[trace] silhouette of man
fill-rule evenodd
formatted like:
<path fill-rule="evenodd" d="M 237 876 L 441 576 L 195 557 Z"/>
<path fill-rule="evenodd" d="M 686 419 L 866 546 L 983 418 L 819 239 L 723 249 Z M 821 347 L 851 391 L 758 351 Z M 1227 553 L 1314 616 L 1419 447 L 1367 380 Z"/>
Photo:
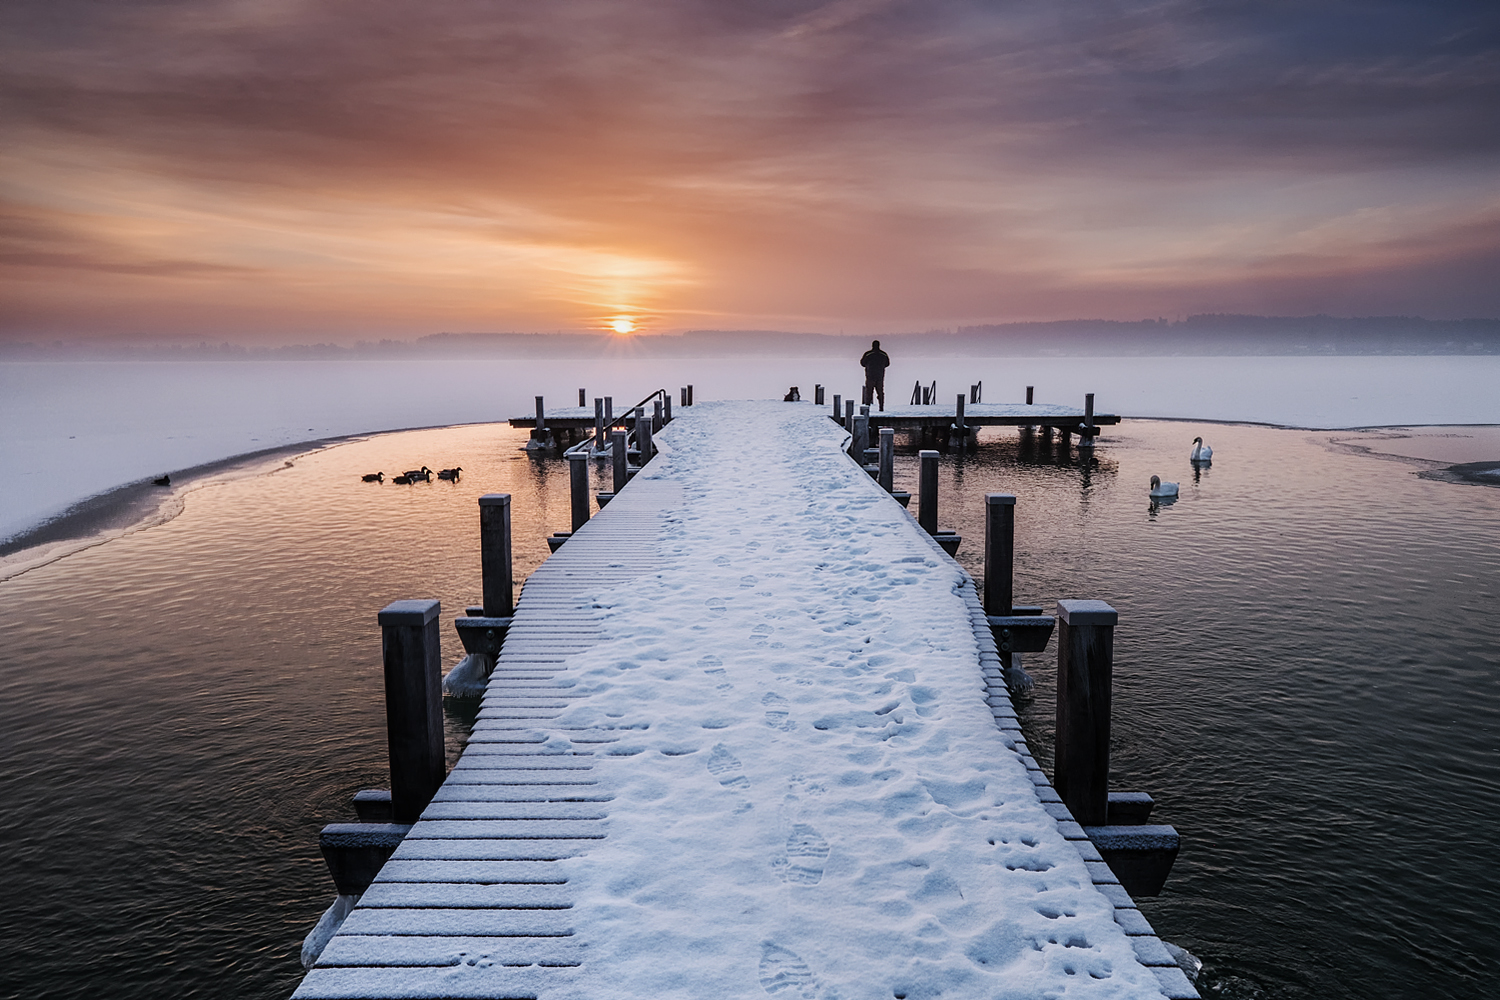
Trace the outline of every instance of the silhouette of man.
<path fill-rule="evenodd" d="M 862 355 L 860 363 L 865 368 L 865 400 L 867 404 L 874 401 L 874 397 L 878 396 L 880 412 L 884 410 L 884 379 L 886 370 L 890 365 L 890 358 L 880 347 L 880 341 L 874 340 L 871 348 Z"/>

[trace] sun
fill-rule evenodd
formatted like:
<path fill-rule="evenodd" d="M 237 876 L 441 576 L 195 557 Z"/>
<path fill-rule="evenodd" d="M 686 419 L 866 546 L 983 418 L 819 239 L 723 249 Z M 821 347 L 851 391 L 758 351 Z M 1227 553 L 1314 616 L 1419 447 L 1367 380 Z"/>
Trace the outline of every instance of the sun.
<path fill-rule="evenodd" d="M 634 332 L 636 328 L 635 322 L 629 318 L 621 317 L 613 320 L 610 325 L 616 334 L 625 335 Z"/>

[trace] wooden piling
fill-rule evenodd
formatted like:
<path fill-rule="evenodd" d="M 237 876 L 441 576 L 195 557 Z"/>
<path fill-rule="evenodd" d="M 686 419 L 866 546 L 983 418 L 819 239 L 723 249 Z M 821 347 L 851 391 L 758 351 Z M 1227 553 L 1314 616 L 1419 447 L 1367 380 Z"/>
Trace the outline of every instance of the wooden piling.
<path fill-rule="evenodd" d="M 1034 386 L 1026 386 L 1026 405 L 1033 405 L 1034 395 Z"/>
<path fill-rule="evenodd" d="M 595 426 L 593 450 L 601 450 L 605 442 L 605 423 L 603 399 L 595 396 L 594 400 L 595 412 Z"/>
<path fill-rule="evenodd" d="M 614 421 L 612 403 L 613 403 L 612 396 L 604 396 L 604 415 L 606 428 L 612 427 Z"/>
<path fill-rule="evenodd" d="M 404 600 L 391 603 L 377 615 L 381 625 L 393 820 L 399 824 L 414 824 L 446 778 L 438 621 L 441 604 L 436 600 Z"/>
<path fill-rule="evenodd" d="M 535 398 L 536 429 L 539 434 L 545 430 L 544 403 L 544 397 L 538 394 Z"/>
<path fill-rule="evenodd" d="M 894 492 L 894 427 L 880 427 L 879 432 L 879 466 L 878 481 L 880 486 L 888 493 Z"/>
<path fill-rule="evenodd" d="M 855 410 L 856 404 L 852 398 L 844 401 L 845 405 L 844 426 L 852 435 Z"/>
<path fill-rule="evenodd" d="M 510 494 L 494 493 L 479 496 L 480 515 L 483 612 L 485 617 L 513 617 L 514 609 Z"/>
<path fill-rule="evenodd" d="M 685 407 L 688 405 L 687 400 L 687 389 L 685 385 L 679 389 L 680 397 L 680 405 Z"/>
<path fill-rule="evenodd" d="M 585 407 L 587 403 L 587 399 L 586 390 L 583 388 L 578 388 L 579 407 Z"/>
<path fill-rule="evenodd" d="M 653 419 L 646 418 L 642 410 L 638 408 L 637 413 L 636 431 L 638 455 L 638 466 L 643 467 L 650 461 L 653 451 L 652 433 L 653 429 Z"/>
<path fill-rule="evenodd" d="M 833 420 L 841 420 L 843 411 L 842 406 L 842 399 L 841 394 L 834 394 L 832 406 L 833 412 Z"/>
<path fill-rule="evenodd" d="M 653 400 L 653 413 L 651 423 L 651 432 L 654 433 L 660 430 L 663 425 L 663 412 L 662 399 L 659 397 Z"/>
<path fill-rule="evenodd" d="M 863 406 L 862 412 L 854 416 L 854 430 L 851 443 L 851 451 L 858 464 L 864 466 L 867 460 L 865 455 L 869 442 L 869 425 L 868 406 Z"/>
<path fill-rule="evenodd" d="M 627 444 L 628 432 L 624 430 L 613 430 L 611 434 L 612 442 L 613 487 L 615 495 L 619 493 L 628 482 L 628 467 Z"/>
<path fill-rule="evenodd" d="M 938 530 L 937 523 L 938 518 L 937 487 L 938 465 L 939 453 L 935 450 L 921 450 L 919 454 L 919 506 L 918 521 L 920 526 L 930 534 L 936 535 Z"/>
<path fill-rule="evenodd" d="M 588 521 L 590 516 L 588 455 L 583 452 L 569 452 L 567 456 L 570 474 L 571 526 L 571 530 L 576 532 Z"/>
<path fill-rule="evenodd" d="M 967 448 L 967 430 L 965 422 L 965 408 L 966 398 L 964 394 L 960 393 L 956 395 L 956 420 L 954 428 L 958 445 L 961 451 Z"/>
<path fill-rule="evenodd" d="M 1053 785 L 1078 823 L 1087 827 L 1107 823 L 1113 634 L 1118 618 L 1117 611 L 1105 602 L 1093 600 L 1063 600 L 1058 603 L 1059 620 L 1055 765 Z"/>
<path fill-rule="evenodd" d="M 687 401 L 685 405 L 690 406 L 694 404 L 694 386 L 690 383 L 687 387 Z"/>
<path fill-rule="evenodd" d="M 816 384 L 814 390 L 815 400 L 814 398 L 815 405 L 822 406 L 825 402 L 824 396 L 825 396 L 824 386 L 820 384 Z"/>
<path fill-rule="evenodd" d="M 665 424 L 670 423 L 672 419 L 672 403 L 670 394 L 664 392 L 662 399 L 663 408 L 662 423 Z"/>
<path fill-rule="evenodd" d="M 1004 493 L 988 493 L 985 497 L 984 582 L 983 604 L 987 615 L 1011 616 L 1013 607 L 1014 520 L 1016 496 Z"/>

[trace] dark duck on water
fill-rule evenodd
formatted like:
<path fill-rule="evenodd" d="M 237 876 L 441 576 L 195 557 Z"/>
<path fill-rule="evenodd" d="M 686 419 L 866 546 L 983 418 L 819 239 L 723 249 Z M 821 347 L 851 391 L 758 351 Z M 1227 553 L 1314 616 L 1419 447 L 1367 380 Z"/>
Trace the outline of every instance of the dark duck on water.
<path fill-rule="evenodd" d="M 372 474 L 367 474 L 362 476 L 362 481 L 367 482 L 383 482 L 384 480 L 383 472 L 379 472 Z"/>
<path fill-rule="evenodd" d="M 420 480 L 430 482 L 432 478 L 432 471 L 424 465 L 418 470 L 409 470 L 402 474 L 408 482 L 413 482 Z"/>
<path fill-rule="evenodd" d="M 455 482 L 459 480 L 462 470 L 460 466 L 452 468 L 440 470 L 437 475 L 440 480 L 451 481 Z"/>

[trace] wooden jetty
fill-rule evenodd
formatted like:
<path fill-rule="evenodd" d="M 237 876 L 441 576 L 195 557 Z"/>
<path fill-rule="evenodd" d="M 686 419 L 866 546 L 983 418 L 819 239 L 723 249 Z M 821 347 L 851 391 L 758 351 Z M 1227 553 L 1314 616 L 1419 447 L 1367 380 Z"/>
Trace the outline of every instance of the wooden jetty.
<path fill-rule="evenodd" d="M 296 992 L 295 998 L 622 998 L 876 995 L 865 981 L 889 964 L 882 995 L 1016 993 L 1189 998 L 1197 995 L 1124 886 L 1160 887 L 1138 870 L 1161 860 L 1167 827 L 1145 825 L 1150 797 L 1108 792 L 1108 690 L 1115 611 L 1097 600 L 1059 603 L 1059 788 L 1030 755 L 1005 683 L 1018 653 L 1041 650 L 1052 620 L 1010 602 L 1012 496 L 987 498 L 986 580 L 976 584 L 846 451 L 849 436 L 806 406 L 747 403 L 688 408 L 646 448 L 640 471 L 528 578 L 512 611 L 507 586 L 485 585 L 485 605 L 467 627 L 503 635 L 471 740 L 413 823 L 334 824 L 323 841 L 337 878 L 340 846 L 382 843 L 389 858 L 363 887 L 340 884 L 342 921 Z M 383 612 L 389 704 L 393 663 L 426 654 L 426 699 L 435 686 L 437 602 L 400 602 Z M 508 498 L 484 497 L 486 531 L 508 525 Z M 390 800 L 398 820 L 416 785 L 402 777 Z M 400 737 L 392 723 L 393 781 Z"/>

